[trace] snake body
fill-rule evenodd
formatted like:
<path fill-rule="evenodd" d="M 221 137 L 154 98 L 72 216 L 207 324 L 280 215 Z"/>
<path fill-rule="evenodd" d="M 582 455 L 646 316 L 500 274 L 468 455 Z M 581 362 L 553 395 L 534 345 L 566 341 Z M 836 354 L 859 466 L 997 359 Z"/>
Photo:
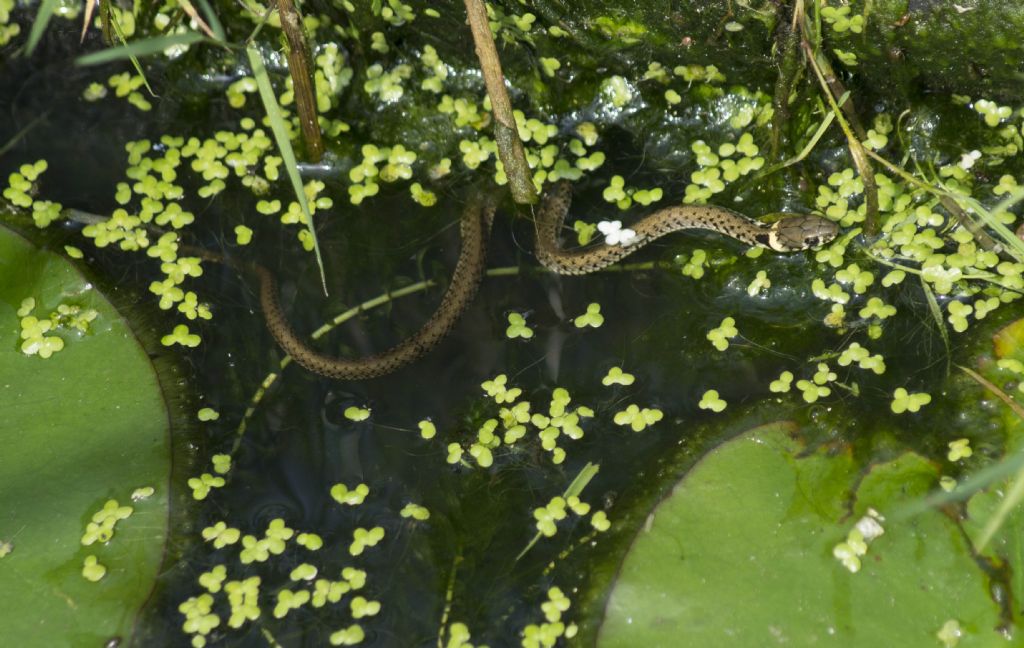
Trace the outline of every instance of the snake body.
<path fill-rule="evenodd" d="M 282 349 L 296 362 L 311 372 L 335 379 L 353 380 L 373 378 L 388 374 L 410 363 L 429 351 L 448 334 L 476 294 L 485 270 L 487 241 L 496 206 L 493 198 L 479 198 L 470 203 L 464 210 L 460 223 L 461 249 L 450 283 L 437 309 L 418 331 L 384 352 L 355 359 L 349 359 L 323 354 L 309 347 L 293 329 L 283 311 L 278 297 L 279 289 L 274 275 L 265 267 L 255 264 L 250 267 L 257 274 L 260 285 L 260 302 L 269 331 Z"/>
<path fill-rule="evenodd" d="M 559 182 L 546 194 L 536 221 L 535 254 L 543 266 L 558 274 L 579 275 L 600 270 L 618 261 L 664 235 L 687 229 L 704 229 L 724 234 L 748 245 L 764 247 L 777 252 L 790 252 L 808 249 L 831 241 L 839 231 L 833 222 L 812 215 L 789 215 L 769 225 L 754 220 L 722 207 L 710 205 L 688 205 L 665 208 L 646 216 L 631 227 L 636 236 L 624 245 L 602 244 L 574 250 L 564 250 L 559 246 L 558 237 L 571 203 L 571 186 L 566 182 Z"/>
<path fill-rule="evenodd" d="M 620 260 L 661 236 L 684 229 L 706 229 L 721 233 L 745 243 L 784 252 L 807 249 L 830 241 L 837 233 L 836 224 L 816 216 L 789 216 L 769 226 L 718 206 L 680 206 L 663 209 L 648 215 L 633 226 L 636 237 L 626 245 L 601 244 L 576 250 L 563 250 L 557 240 L 571 201 L 571 186 L 563 181 L 547 193 L 536 217 L 536 256 L 545 267 L 559 274 L 578 275 L 600 270 Z M 395 346 L 379 354 L 353 359 L 325 355 L 309 347 L 292 328 L 279 302 L 277 282 L 270 270 L 258 265 L 250 266 L 259 279 L 261 305 L 269 331 L 283 350 L 307 370 L 334 379 L 354 380 L 379 377 L 405 366 L 429 351 L 450 331 L 474 297 L 484 273 L 487 241 L 495 208 L 495 199 L 493 195 L 472 201 L 464 211 L 460 221 L 461 250 L 451 281 L 437 309 L 418 331 Z"/>

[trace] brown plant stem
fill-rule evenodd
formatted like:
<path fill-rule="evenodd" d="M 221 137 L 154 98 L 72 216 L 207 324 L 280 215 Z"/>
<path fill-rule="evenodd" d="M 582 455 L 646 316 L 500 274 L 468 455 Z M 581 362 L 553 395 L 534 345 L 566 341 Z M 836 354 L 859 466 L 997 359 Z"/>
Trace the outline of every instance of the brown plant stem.
<path fill-rule="evenodd" d="M 496 48 L 492 36 L 486 11 L 482 0 L 465 0 L 468 21 L 474 38 L 476 53 L 480 63 L 495 122 L 494 133 L 499 155 L 509 182 L 513 200 L 520 204 L 533 204 L 539 200 L 532 181 L 532 176 L 518 132 Z"/>
<path fill-rule="evenodd" d="M 292 0 L 276 0 L 283 32 L 286 38 L 288 47 L 287 56 L 305 149 L 306 161 L 314 163 L 319 162 L 324 152 L 324 148 L 318 120 L 317 107 L 312 72 L 311 58 L 301 17 Z"/>
<path fill-rule="evenodd" d="M 108 47 L 113 45 L 114 41 L 111 31 L 110 8 L 110 0 L 100 0 L 99 5 L 99 13 L 101 20 L 101 25 L 103 37 L 103 41 Z"/>
<path fill-rule="evenodd" d="M 878 230 L 878 195 L 872 167 L 868 158 L 868 152 L 861 142 L 866 136 L 857 116 L 852 96 L 848 97 L 841 107 L 837 102 L 837 98 L 845 95 L 846 91 L 836 76 L 827 60 L 812 43 L 815 39 L 802 8 L 802 3 L 798 3 L 796 13 L 802 32 L 801 46 L 804 52 L 806 61 L 816 77 L 827 100 L 846 138 L 851 157 L 864 186 L 866 216 L 864 226 L 867 235 L 874 235 Z"/>

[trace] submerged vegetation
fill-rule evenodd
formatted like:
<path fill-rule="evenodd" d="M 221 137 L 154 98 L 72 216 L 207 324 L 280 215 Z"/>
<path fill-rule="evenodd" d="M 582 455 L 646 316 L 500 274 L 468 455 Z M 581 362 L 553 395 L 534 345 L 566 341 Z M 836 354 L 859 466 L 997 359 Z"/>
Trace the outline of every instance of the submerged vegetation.
<path fill-rule="evenodd" d="M 1022 15 L 1011 3 L 898 11 L 892 2 L 681 3 L 591 3 L 577 16 L 546 0 L 465 3 L 487 12 L 471 31 L 463 3 L 390 0 L 311 2 L 0 2 L 0 107 L 12 117 L 1 144 L 0 331 L 0 384 L 22 383 L 42 365 L 54 382 L 34 385 L 33 399 L 60 399 L 62 374 L 74 383 L 76 352 L 117 329 L 113 313 L 128 312 L 149 358 L 192 366 L 189 381 L 159 377 L 168 405 L 159 426 L 142 426 L 168 471 L 174 443 L 176 475 L 85 480 L 87 501 L 53 550 L 18 538 L 57 495 L 29 489 L 24 474 L 0 459 L 0 508 L 17 512 L 0 530 L 0 560 L 31 580 L 47 566 L 74 580 L 74 596 L 123 588 L 121 621 L 87 606 L 74 616 L 90 637 L 175 645 L 660 645 L 686 635 L 697 645 L 784 640 L 803 646 L 828 633 L 849 645 L 983 645 L 1020 634 L 1022 456 L 1024 242 L 1020 239 L 1024 134 L 1024 96 L 1009 81 Z M 416 332 L 449 277 L 451 262 L 434 262 L 437 229 L 454 221 L 471 191 L 496 195 L 514 186 L 497 220 L 485 287 L 451 340 L 413 366 L 380 380 L 336 383 L 305 373 L 272 346 L 246 268 L 265 263 L 281 280 L 289 316 L 316 346 L 362 356 Z M 712 234 L 679 234 L 587 279 L 553 277 L 531 259 L 532 198 L 560 180 L 578 186 L 565 235 L 574 244 L 630 245 L 639 216 L 667 206 L 717 204 L 772 221 L 789 212 L 815 212 L 839 226 L 840 236 L 814 250 L 781 255 Z M 27 460 L 47 465 L 48 428 L 24 398 L 0 391 L 0 410 L 17 404 Z M 496 60 L 476 59 L 473 38 L 493 39 L 507 84 L 493 85 Z M 135 508 L 176 521 L 158 532 L 141 528 Z M 934 46 L 941 23 L 963 44 L 965 54 Z M 9 614 L 31 620 L 44 604 L 31 597 Z M 121 365 L 115 353 L 88 361 Z"/>

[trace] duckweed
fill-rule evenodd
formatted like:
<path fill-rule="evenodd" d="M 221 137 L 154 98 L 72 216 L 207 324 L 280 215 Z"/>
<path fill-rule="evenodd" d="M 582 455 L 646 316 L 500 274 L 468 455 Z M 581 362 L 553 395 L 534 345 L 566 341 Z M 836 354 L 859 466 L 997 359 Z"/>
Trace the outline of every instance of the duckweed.
<path fill-rule="evenodd" d="M 960 640 L 965 635 L 958 620 L 954 619 L 948 619 L 942 626 L 936 634 L 936 637 L 945 648 L 954 648 L 958 645 Z"/>
<path fill-rule="evenodd" d="M 871 297 L 863 308 L 858 313 L 859 317 L 866 319 L 872 317 L 882 320 L 886 319 L 895 315 L 897 311 L 895 307 L 885 303 L 881 298 L 875 297 Z"/>
<path fill-rule="evenodd" d="M 330 490 L 331 497 L 341 504 L 351 506 L 356 506 L 362 504 L 370 491 L 368 485 L 361 483 L 350 490 L 344 483 L 337 483 Z"/>
<path fill-rule="evenodd" d="M 430 517 L 430 513 L 427 508 L 410 502 L 403 507 L 399 513 L 402 518 L 410 518 L 419 521 L 427 521 Z"/>
<path fill-rule="evenodd" d="M 145 500 L 155 494 L 155 489 L 149 485 L 145 487 L 141 487 L 134 489 L 129 498 L 134 502 Z"/>
<path fill-rule="evenodd" d="M 661 188 L 645 189 L 626 187 L 624 178 L 619 175 L 613 175 L 609 184 L 602 192 L 603 199 L 607 202 L 615 204 L 622 210 L 628 209 L 634 201 L 642 205 L 647 206 L 661 200 L 663 196 L 663 192 Z M 604 158 L 603 153 L 600 159 L 603 163 Z M 588 162 L 587 167 L 592 166 Z"/>
<path fill-rule="evenodd" d="M 1008 106 L 998 106 L 995 102 L 985 99 L 979 99 L 974 103 L 973 107 L 976 112 L 984 117 L 984 121 L 988 126 L 993 127 L 999 126 L 1000 122 L 1011 117 L 1013 113 L 1013 109 Z"/>
<path fill-rule="evenodd" d="M 833 556 L 842 563 L 845 568 L 852 573 L 857 573 L 861 567 L 861 559 L 867 552 L 869 544 L 876 538 L 884 534 L 884 529 L 880 523 L 885 519 L 875 511 L 869 508 L 864 516 L 859 519 L 854 528 L 849 532 L 845 541 L 838 544 L 833 548 Z"/>
<path fill-rule="evenodd" d="M 242 564 L 249 564 L 255 562 L 265 562 L 270 558 L 269 542 L 266 538 L 262 539 L 258 539 L 254 536 L 248 534 L 242 537 L 242 549 L 239 554 L 239 559 Z"/>
<path fill-rule="evenodd" d="M 371 414 L 371 410 L 368 408 L 364 408 L 356 406 L 349 406 L 344 410 L 343 414 L 345 418 L 354 422 L 359 422 L 367 420 Z"/>
<path fill-rule="evenodd" d="M 234 229 L 237 244 L 243 246 L 247 245 L 252 242 L 253 234 L 253 230 L 245 225 L 237 225 Z"/>
<path fill-rule="evenodd" d="M 82 571 L 81 571 L 83 578 L 92 582 L 97 582 L 103 578 L 106 574 L 107 570 L 105 566 L 98 562 L 98 558 L 94 555 L 89 554 L 84 560 Z"/>
<path fill-rule="evenodd" d="M 791 371 L 783 371 L 777 379 L 772 381 L 769 386 L 770 391 L 774 393 L 786 393 L 790 391 L 794 375 Z"/>
<path fill-rule="evenodd" d="M 446 461 L 450 464 L 457 464 L 462 460 L 463 450 L 460 444 L 454 442 L 447 445 L 447 456 Z"/>
<path fill-rule="evenodd" d="M 707 251 L 699 248 L 694 250 L 689 257 L 683 256 L 676 259 L 676 263 L 681 265 L 681 273 L 696 280 L 703 277 L 708 261 Z"/>
<path fill-rule="evenodd" d="M 436 428 L 433 422 L 426 420 L 418 422 L 418 427 L 420 431 L 420 435 L 423 439 L 428 440 L 432 439 L 436 434 Z"/>
<path fill-rule="evenodd" d="M 410 185 L 410 190 L 413 200 L 424 207 L 429 207 L 434 206 L 437 202 L 437 197 L 434 192 L 424 189 L 420 183 L 416 182 Z"/>
<path fill-rule="evenodd" d="M 857 264 L 850 264 L 850 265 L 836 272 L 835 277 L 840 283 L 847 284 L 852 284 L 855 293 L 862 294 L 874 283 L 874 276 L 869 270 L 861 270 Z"/>
<path fill-rule="evenodd" d="M 602 380 L 602 385 L 606 386 L 617 385 L 627 386 L 633 384 L 635 380 L 635 376 L 624 372 L 620 367 L 616 366 L 611 368 L 606 376 Z"/>
<path fill-rule="evenodd" d="M 634 93 L 631 84 L 624 78 L 618 75 L 614 75 L 605 79 L 601 84 L 601 92 L 604 98 L 613 106 L 618 109 L 625 107 L 633 99 Z"/>
<path fill-rule="evenodd" d="M 48 167 L 46 160 L 39 160 L 31 164 L 22 164 L 17 171 L 8 175 L 8 185 L 3 191 L 1 195 L 14 206 L 24 208 L 32 208 L 32 216 L 37 227 L 44 228 L 54 220 L 59 217 L 62 205 L 48 201 L 36 201 L 34 197 L 38 191 L 38 180 Z"/>
<path fill-rule="evenodd" d="M 124 520 L 131 516 L 134 510 L 132 506 L 121 506 L 117 500 L 111 499 L 106 502 L 102 508 L 91 516 L 91 520 L 87 523 L 85 531 L 79 542 L 84 546 L 88 546 L 98 542 L 105 544 L 113 538 L 118 521 Z"/>
<path fill-rule="evenodd" d="M 859 63 L 855 53 L 835 48 L 831 50 L 838 60 L 844 65 L 848 67 L 855 67 Z M 869 136 L 866 141 L 870 146 L 872 148 L 882 148 L 885 144 L 884 139 L 880 144 L 877 139 L 871 139 L 872 132 L 869 130 Z"/>
<path fill-rule="evenodd" d="M 727 406 L 727 402 L 719 396 L 717 390 L 712 389 L 705 392 L 698 404 L 698 408 L 712 411 L 718 413 L 722 412 Z"/>
<path fill-rule="evenodd" d="M 350 545 L 348 550 L 350 555 L 354 557 L 362 554 L 366 548 L 371 548 L 375 546 L 384 538 L 385 534 L 383 527 L 377 526 L 371 529 L 359 528 L 355 528 L 353 536 L 353 541 Z"/>
<path fill-rule="evenodd" d="M 185 617 L 185 621 L 182 626 L 183 630 L 188 634 L 198 635 L 193 638 L 192 645 L 196 648 L 202 648 L 205 644 L 205 637 L 220 625 L 220 617 L 212 611 L 214 599 L 208 592 L 197 597 L 193 596 L 181 603 L 178 609 Z"/>
<path fill-rule="evenodd" d="M 600 311 L 600 304 L 592 303 L 587 306 L 587 312 L 575 318 L 574 323 L 577 328 L 584 328 L 588 326 L 595 328 L 599 327 L 604 323 L 604 318 Z"/>
<path fill-rule="evenodd" d="M 227 454 L 214 454 L 211 460 L 215 472 L 222 475 L 230 472 L 232 463 L 231 455 Z"/>
<path fill-rule="evenodd" d="M 228 527 L 226 522 L 220 521 L 215 524 L 204 528 L 201 533 L 202 538 L 206 541 L 212 543 L 215 549 L 220 549 L 237 543 L 241 537 L 240 529 Z"/>
<path fill-rule="evenodd" d="M 663 413 L 660 409 L 641 408 L 635 404 L 630 404 L 626 409 L 618 412 L 614 415 L 613 420 L 616 425 L 625 426 L 630 426 L 634 432 L 639 432 L 659 421 L 664 417 Z"/>
<path fill-rule="evenodd" d="M 204 473 L 197 477 L 189 478 L 187 482 L 188 486 L 192 489 L 192 497 L 197 500 L 202 500 L 206 498 L 212 489 L 224 487 L 226 481 L 221 477 L 216 477 L 209 473 Z"/>
<path fill-rule="evenodd" d="M 970 440 L 966 438 L 961 438 L 948 443 L 949 450 L 947 454 L 947 461 L 954 462 L 971 457 L 973 454 L 973 450 L 970 446 Z"/>
<path fill-rule="evenodd" d="M 354 624 L 346 628 L 337 631 L 331 634 L 329 638 L 331 645 L 338 646 L 346 646 L 361 644 L 365 638 L 365 634 L 361 626 Z"/>
<path fill-rule="evenodd" d="M 771 287 L 771 281 L 767 276 L 767 272 L 762 270 L 757 272 L 754 280 L 747 286 L 747 294 L 752 297 L 753 297 Z"/>
<path fill-rule="evenodd" d="M 231 610 L 231 614 L 228 620 L 228 627 L 239 628 L 247 621 L 254 621 L 260 617 L 260 609 L 258 605 L 259 588 L 261 583 L 260 576 L 253 576 L 241 581 L 228 581 L 223 588 L 227 595 Z"/>
<path fill-rule="evenodd" d="M 813 403 L 822 398 L 831 395 L 831 388 L 808 380 L 799 380 L 796 384 L 796 388 L 801 391 L 801 395 L 804 401 L 808 403 Z"/>
<path fill-rule="evenodd" d="M 311 595 L 308 590 L 302 590 L 294 591 L 287 589 L 281 589 L 277 595 L 277 602 L 273 610 L 273 616 L 278 619 L 283 618 L 292 610 L 297 609 L 310 602 Z"/>
<path fill-rule="evenodd" d="M 199 584 L 212 594 L 221 591 L 223 582 L 226 580 L 227 573 L 225 565 L 218 565 L 209 571 L 201 574 L 198 578 Z"/>
<path fill-rule="evenodd" d="M 706 337 L 718 351 L 725 351 L 729 346 L 729 340 L 738 336 L 738 330 L 735 326 L 735 320 L 731 317 L 725 317 L 722 321 L 719 326 L 709 331 Z"/>
<path fill-rule="evenodd" d="M 591 517 L 590 524 L 597 532 L 604 532 L 610 529 L 611 524 L 605 511 L 596 511 Z"/>
<path fill-rule="evenodd" d="M 820 12 L 822 19 L 831 26 L 835 32 L 840 33 L 847 31 L 858 34 L 862 32 L 864 27 L 864 15 L 859 15 L 850 16 L 851 10 L 850 6 L 845 4 L 837 6 L 823 6 Z"/>
<path fill-rule="evenodd" d="M 514 312 L 507 315 L 509 325 L 506 330 L 506 336 L 510 339 L 520 338 L 525 339 L 533 338 L 534 332 L 526 323 L 525 317 L 519 313 Z"/>
<path fill-rule="evenodd" d="M 176 344 L 192 348 L 196 347 L 200 344 L 201 340 L 199 335 L 191 333 L 188 326 L 184 324 L 180 324 L 175 326 L 172 333 L 161 337 L 161 344 L 165 346 L 171 346 Z"/>
<path fill-rule="evenodd" d="M 690 145 L 699 169 L 690 174 L 691 184 L 687 185 L 683 202 L 689 204 L 703 204 L 715 194 L 725 190 L 726 184 L 763 167 L 765 159 L 758 155 L 759 150 L 750 133 L 742 133 L 736 143 L 726 142 L 719 146 L 716 153 L 704 140 L 696 140 Z M 735 127 L 741 127 L 753 119 L 753 112 L 749 112 L 745 118 L 736 122 Z M 736 159 L 731 158 L 738 153 L 742 155 Z"/>
<path fill-rule="evenodd" d="M 956 332 L 961 333 L 967 330 L 968 326 L 968 322 L 967 318 L 974 310 L 971 305 L 958 301 L 950 301 L 947 308 L 949 314 L 947 320 Z"/>
<path fill-rule="evenodd" d="M 377 615 L 381 609 L 381 604 L 377 601 L 368 600 L 361 596 L 355 596 L 350 603 L 350 608 L 353 618 L 358 619 Z"/>
<path fill-rule="evenodd" d="M 921 407 L 931 402 L 931 396 L 926 393 L 910 393 L 905 388 L 901 387 L 895 390 L 893 394 L 893 399 L 890 406 L 892 411 L 897 414 L 908 412 L 915 412 L 919 411 Z"/>
<path fill-rule="evenodd" d="M 545 623 L 539 624 L 529 624 L 522 630 L 522 641 L 521 645 L 525 648 L 540 648 L 556 645 L 562 638 L 570 640 L 577 635 L 578 629 L 575 624 L 565 624 L 562 619 L 562 615 L 568 611 L 571 606 L 571 601 L 559 587 L 550 587 L 547 592 L 547 600 L 541 604 L 541 611 L 545 619 Z"/>
<path fill-rule="evenodd" d="M 537 508 L 533 511 L 533 516 L 536 522 L 536 529 L 545 537 L 553 537 L 557 532 L 557 522 L 565 519 L 567 515 L 566 508 L 566 502 L 564 498 L 559 495 L 551 499 L 546 506 Z"/>
<path fill-rule="evenodd" d="M 44 360 L 65 348 L 64 340 L 56 335 L 46 335 L 56 326 L 53 319 L 45 319 L 41 320 L 31 314 L 21 317 L 20 324 L 20 336 L 23 341 L 20 347 L 23 354 L 30 355 L 37 355 Z M 26 311 L 27 300 L 22 302 L 22 307 L 19 312 L 31 312 L 34 305 L 34 299 L 31 307 Z"/>
<path fill-rule="evenodd" d="M 856 342 L 852 342 L 840 355 L 837 361 L 839 365 L 845 367 L 855 363 L 862 369 L 870 370 L 879 375 L 883 374 L 886 368 L 882 355 L 871 355 L 870 351 Z M 835 374 L 831 372 L 831 380 L 835 380 Z"/>
<path fill-rule="evenodd" d="M 317 551 L 322 548 L 324 543 L 322 537 L 315 533 L 302 532 L 296 536 L 296 543 L 310 551 Z"/>

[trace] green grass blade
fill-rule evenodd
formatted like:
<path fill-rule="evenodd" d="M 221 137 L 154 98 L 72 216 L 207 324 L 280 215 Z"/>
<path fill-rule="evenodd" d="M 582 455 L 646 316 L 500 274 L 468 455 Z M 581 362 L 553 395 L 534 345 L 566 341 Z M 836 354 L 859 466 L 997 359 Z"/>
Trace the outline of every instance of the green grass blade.
<path fill-rule="evenodd" d="M 980 553 L 1002 526 L 1012 510 L 1024 500 L 1024 469 L 1020 469 L 1017 473 L 1012 483 L 1001 500 L 998 508 L 987 521 L 975 544 L 975 551 Z M 970 376 L 977 382 L 1011 408 L 1018 417 L 1024 420 L 1024 408 L 997 386 L 969 368 L 961 366 L 959 368 Z"/>
<path fill-rule="evenodd" d="M 931 315 L 933 316 L 944 344 L 946 355 L 946 373 L 949 374 L 951 358 L 951 343 L 946 324 L 943 318 L 941 309 L 932 290 L 925 280 L 923 276 L 919 275 L 921 286 L 925 294 Z"/>
<path fill-rule="evenodd" d="M 308 230 L 312 238 L 316 260 L 319 267 L 324 294 L 327 294 L 325 272 L 317 236 L 307 202 L 301 178 L 297 167 L 297 163 L 282 115 L 261 55 L 258 50 L 250 46 L 246 50 L 265 110 L 277 145 L 282 157 L 283 163 L 293 187 L 297 201 L 303 213 Z"/>
<path fill-rule="evenodd" d="M 600 466 L 589 461 L 569 485 L 566 490 L 564 495 L 566 498 L 580 495 L 585 487 L 599 472 Z"/>
<path fill-rule="evenodd" d="M 143 69 L 137 57 L 133 54 L 129 54 L 129 58 L 136 72 L 140 75 L 147 90 L 153 98 L 157 96 L 150 85 Z M 129 44 L 122 28 L 113 11 L 109 11 L 110 23 L 113 28 L 115 33 L 123 46 L 127 47 Z"/>
<path fill-rule="evenodd" d="M 1007 227 L 997 220 L 993 212 L 989 211 L 975 199 L 971 197 L 951 194 L 952 198 L 965 207 L 970 209 L 985 225 L 994 231 L 1006 246 L 1008 251 L 1014 254 L 1016 261 L 1024 261 L 1024 242 Z"/>
<path fill-rule="evenodd" d="M 174 45 L 190 45 L 197 42 L 209 40 L 197 32 L 188 32 L 186 33 L 155 37 L 133 41 L 125 45 L 106 49 L 81 56 L 75 59 L 76 65 L 84 66 L 95 65 L 126 59 L 142 57 L 160 52 Z"/>
<path fill-rule="evenodd" d="M 985 526 L 978 538 L 975 547 L 975 551 L 980 553 L 995 534 L 1001 528 L 1011 511 L 1019 505 L 1024 498 L 1024 470 L 1018 472 L 1012 484 L 1000 502 L 999 507 L 986 522 Z"/>
<path fill-rule="evenodd" d="M 57 6 L 58 0 L 43 0 L 41 3 L 30 31 L 26 46 L 26 54 L 31 55 L 42 36 Z"/>
<path fill-rule="evenodd" d="M 1018 451 L 997 463 L 980 470 L 961 482 L 952 490 L 948 492 L 940 490 L 924 498 L 911 503 L 886 516 L 896 519 L 904 519 L 920 513 L 932 508 L 967 499 L 976 492 L 987 486 L 1016 473 L 1024 468 L 1024 452 Z"/>
<path fill-rule="evenodd" d="M 563 497 L 567 499 L 574 496 L 578 497 L 586 486 L 593 478 L 599 472 L 600 466 L 589 461 L 581 470 L 563 493 Z M 515 558 L 516 562 L 524 556 L 541 538 L 542 534 L 538 531 L 520 553 Z"/>
<path fill-rule="evenodd" d="M 1016 475 L 1016 479 L 1000 506 L 987 523 L 979 540 L 978 552 L 998 529 L 1013 506 L 1017 505 L 1024 496 L 1024 451 L 1017 451 L 994 464 L 987 466 L 961 482 L 951 492 L 938 491 L 895 512 L 890 516 L 900 519 L 909 517 L 934 507 L 942 506 L 954 502 L 964 500 L 983 488 L 1011 475 Z M 958 365 L 960 369 L 1007 405 L 1019 417 L 1024 418 L 1024 408 L 1010 397 L 998 387 L 970 368 Z"/>
<path fill-rule="evenodd" d="M 226 41 L 226 35 L 223 26 L 207 0 L 197 0 L 211 30 L 220 41 Z"/>

